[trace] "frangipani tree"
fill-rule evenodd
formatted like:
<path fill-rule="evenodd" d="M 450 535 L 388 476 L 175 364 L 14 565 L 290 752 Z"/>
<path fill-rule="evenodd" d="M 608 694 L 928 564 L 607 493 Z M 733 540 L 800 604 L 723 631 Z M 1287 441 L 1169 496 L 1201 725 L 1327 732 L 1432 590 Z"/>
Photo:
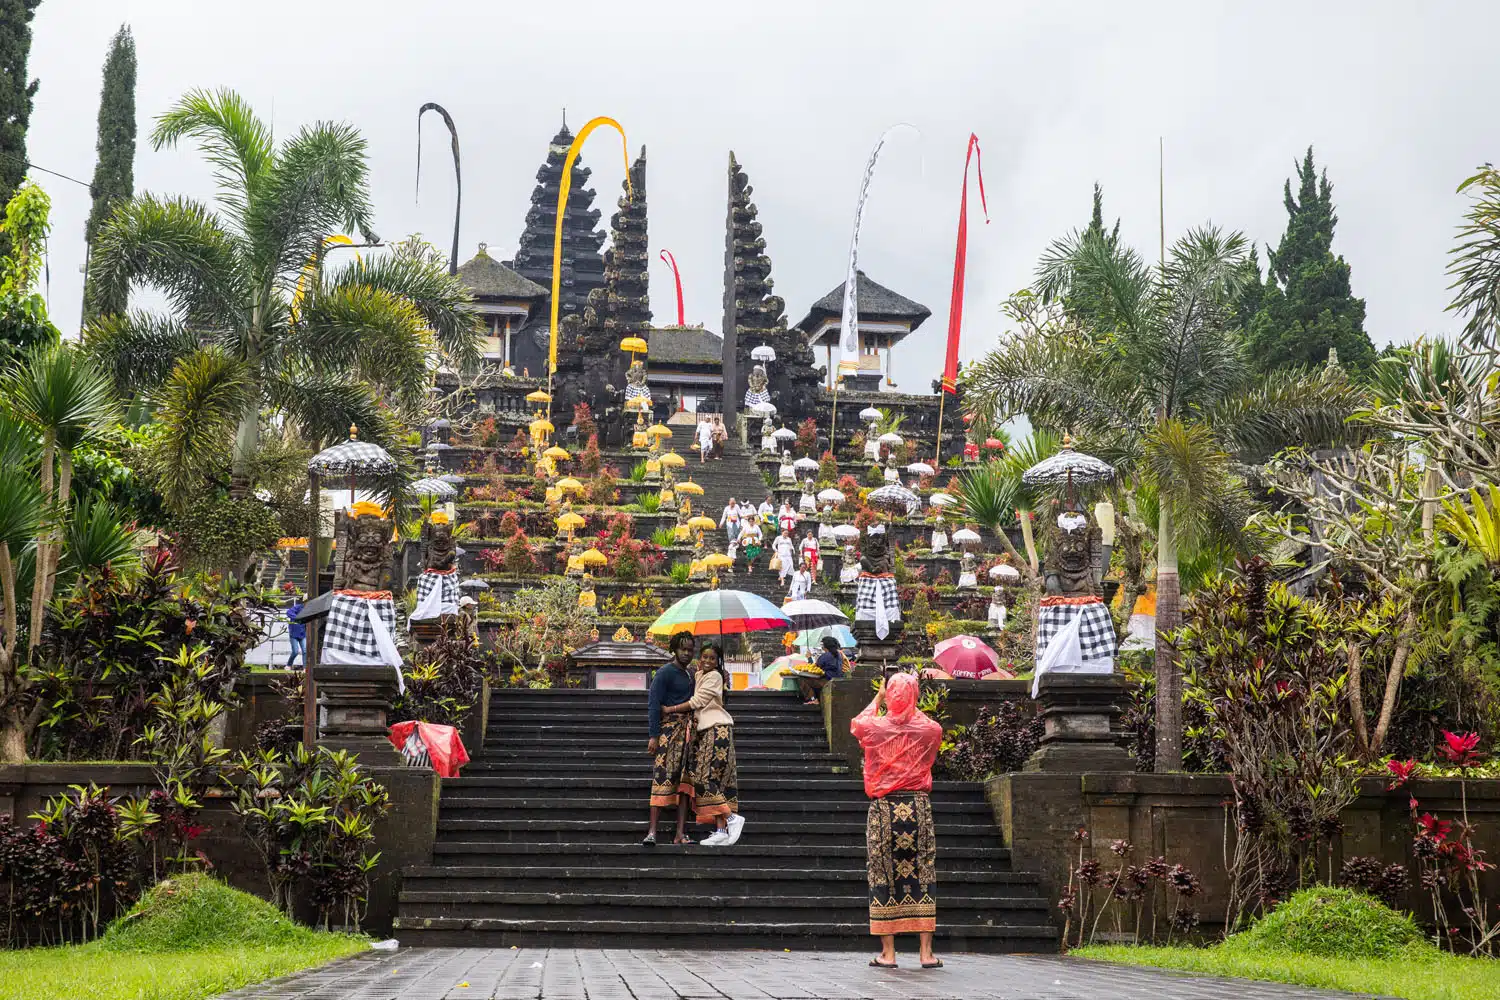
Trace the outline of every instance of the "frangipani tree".
<path fill-rule="evenodd" d="M 1039 266 L 1035 290 L 1021 295 L 1026 320 L 1017 334 L 965 371 L 969 405 L 998 421 L 1023 412 L 1037 425 L 1075 433 L 1084 449 L 1113 463 L 1127 483 L 1144 485 L 1156 497 L 1157 633 L 1157 770 L 1180 769 L 1182 677 L 1175 655 L 1161 636 L 1181 624 L 1177 546 L 1184 537 L 1231 538 L 1240 535 L 1253 508 L 1243 483 L 1234 472 L 1234 458 L 1260 458 L 1292 442 L 1326 442 L 1342 435 L 1344 419 L 1358 406 L 1360 392 L 1339 374 L 1293 372 L 1256 377 L 1246 360 L 1231 308 L 1246 276 L 1248 247 L 1242 235 L 1207 226 L 1191 230 L 1170 247 L 1160 268 L 1098 231 L 1082 231 L 1052 245 Z"/>
<path fill-rule="evenodd" d="M 441 355 L 460 365 L 477 358 L 477 324 L 465 288 L 431 255 L 412 248 L 328 266 L 327 258 L 340 233 L 356 233 L 373 244 L 365 140 L 350 125 L 324 122 L 304 127 L 277 146 L 269 129 L 237 93 L 192 91 L 158 119 L 150 139 L 158 151 L 191 140 L 214 168 L 219 194 L 214 207 L 187 197 L 142 194 L 121 205 L 101 230 L 92 249 L 91 278 L 106 296 L 134 287 L 152 287 L 165 295 L 171 307 L 165 315 L 136 312 L 103 318 L 86 332 L 86 341 L 122 389 L 177 407 L 165 457 L 212 453 L 232 427 L 232 476 L 240 489 L 246 487 L 265 416 L 292 421 L 311 444 L 341 439 L 355 422 L 367 440 L 389 437 L 392 409 L 419 404 L 433 364 Z M 193 470 L 175 470 L 190 481 Z"/>

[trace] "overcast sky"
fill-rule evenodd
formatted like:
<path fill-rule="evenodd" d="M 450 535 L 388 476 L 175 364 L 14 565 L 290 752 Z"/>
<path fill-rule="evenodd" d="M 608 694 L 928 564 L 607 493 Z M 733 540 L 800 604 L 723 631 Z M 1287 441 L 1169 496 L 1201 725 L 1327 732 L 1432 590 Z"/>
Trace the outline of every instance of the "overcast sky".
<path fill-rule="evenodd" d="M 28 140 L 32 162 L 86 180 L 92 177 L 100 70 L 110 36 L 123 20 L 132 26 L 139 50 L 137 190 L 212 196 L 209 171 L 192 150 L 152 152 L 145 140 L 153 118 L 190 87 L 236 88 L 284 135 L 315 119 L 348 120 L 369 139 L 377 231 L 388 239 L 419 231 L 445 249 L 451 240 L 452 178 L 442 124 L 429 115 L 420 203 L 413 201 L 416 109 L 426 100 L 445 104 L 458 123 L 465 169 L 462 259 L 485 240 L 497 257 L 513 253 L 538 168 L 565 106 L 574 129 L 596 114 L 618 118 L 634 152 L 649 147 L 649 246 L 672 249 L 683 272 L 687 320 L 720 329 L 726 155 L 732 148 L 750 175 L 789 323 L 842 280 L 862 163 L 884 127 L 906 121 L 884 151 L 865 218 L 860 265 L 874 279 L 931 307 L 933 318 L 896 353 L 901 388 L 922 391 L 941 366 L 964 147 L 971 130 L 981 138 L 991 223 L 983 226 L 973 186 L 963 356 L 978 356 L 1003 328 L 998 303 L 1027 282 L 1046 243 L 1088 220 L 1091 183 L 1103 183 L 1107 217 L 1122 217 L 1125 239 L 1156 256 L 1158 135 L 1164 139 L 1167 238 L 1208 219 L 1274 245 L 1285 226 L 1280 187 L 1309 143 L 1329 172 L 1340 221 L 1333 248 L 1351 263 L 1354 291 L 1368 300 L 1367 328 L 1377 344 L 1449 329 L 1444 259 L 1465 202 L 1453 190 L 1475 165 L 1500 155 L 1491 104 L 1500 5 L 1479 2 L 1031 3 L 856 0 L 692 2 L 316 0 L 215 3 L 163 0 L 44 0 L 36 16 L 30 72 L 41 80 Z M 41 174 L 54 200 L 49 291 L 53 318 L 64 331 L 77 330 L 87 189 Z M 606 224 L 624 173 L 617 136 L 600 130 L 584 149 Z M 675 319 L 670 271 L 654 260 L 651 291 L 656 322 Z"/>

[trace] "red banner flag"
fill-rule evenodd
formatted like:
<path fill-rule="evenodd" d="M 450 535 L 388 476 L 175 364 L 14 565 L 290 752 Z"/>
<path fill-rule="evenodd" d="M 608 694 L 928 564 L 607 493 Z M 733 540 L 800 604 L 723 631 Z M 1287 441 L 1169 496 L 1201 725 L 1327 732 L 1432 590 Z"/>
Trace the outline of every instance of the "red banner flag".
<path fill-rule="evenodd" d="M 950 305 L 947 350 L 942 385 L 944 392 L 956 393 L 959 345 L 962 320 L 967 243 L 967 183 L 970 159 L 974 161 L 983 211 L 988 225 L 987 204 L 983 187 L 981 153 L 977 136 L 971 133 L 966 154 Z"/>
<path fill-rule="evenodd" d="M 673 271 L 676 291 L 677 313 L 677 326 L 685 326 L 683 294 L 679 271 L 674 257 L 670 250 L 662 249 L 659 255 L 661 259 L 668 263 Z"/>

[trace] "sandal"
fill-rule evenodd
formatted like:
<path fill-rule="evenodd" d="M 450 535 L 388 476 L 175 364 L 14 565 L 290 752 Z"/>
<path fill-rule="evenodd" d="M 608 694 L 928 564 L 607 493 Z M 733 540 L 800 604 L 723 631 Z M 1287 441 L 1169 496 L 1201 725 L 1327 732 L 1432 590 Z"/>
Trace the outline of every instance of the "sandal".
<path fill-rule="evenodd" d="M 641 846 L 646 848 L 655 847 L 657 843 L 656 835 L 654 831 L 646 835 L 641 842 Z"/>
<path fill-rule="evenodd" d="M 891 963 L 884 963 L 877 957 L 869 961 L 869 966 L 873 968 L 888 969 L 898 969 L 899 965 L 895 962 Z"/>
<path fill-rule="evenodd" d="M 932 963 L 921 963 L 921 967 L 924 969 L 939 969 L 944 967 L 944 963 L 939 959 L 935 959 Z"/>

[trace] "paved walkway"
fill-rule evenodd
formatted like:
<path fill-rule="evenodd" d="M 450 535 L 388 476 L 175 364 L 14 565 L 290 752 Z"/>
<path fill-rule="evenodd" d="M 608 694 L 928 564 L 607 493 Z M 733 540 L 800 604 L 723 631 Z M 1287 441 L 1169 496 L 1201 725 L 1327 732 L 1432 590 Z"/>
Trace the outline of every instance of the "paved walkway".
<path fill-rule="evenodd" d="M 950 955 L 943 970 L 927 971 L 916 968 L 916 954 L 900 955 L 912 968 L 892 972 L 867 968 L 868 953 L 531 949 L 456 949 L 432 948 L 368 953 L 304 973 L 267 982 L 226 995 L 237 1000 L 835 1000 L 1195 1000 L 1335 1000 L 1350 995 L 1270 983 L 1190 977 L 1157 970 L 1109 965 L 1055 957 L 984 955 Z"/>

